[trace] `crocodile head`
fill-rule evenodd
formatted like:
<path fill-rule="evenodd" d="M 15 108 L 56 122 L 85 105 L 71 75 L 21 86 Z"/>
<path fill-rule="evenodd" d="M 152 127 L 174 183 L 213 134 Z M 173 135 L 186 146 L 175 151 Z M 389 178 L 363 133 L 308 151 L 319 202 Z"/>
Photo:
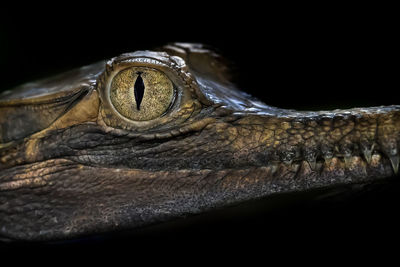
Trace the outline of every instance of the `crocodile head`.
<path fill-rule="evenodd" d="M 38 240 L 60 239 L 148 225 L 268 196 L 355 183 L 366 183 L 392 176 L 399 171 L 400 106 L 379 107 L 313 112 L 286 110 L 268 106 L 236 88 L 229 80 L 228 69 L 218 55 L 200 45 L 178 43 L 165 46 L 156 51 L 138 51 L 121 55 L 106 62 L 100 62 L 45 80 L 26 84 L 2 94 L 0 101 L 0 235 L 9 239 Z"/>

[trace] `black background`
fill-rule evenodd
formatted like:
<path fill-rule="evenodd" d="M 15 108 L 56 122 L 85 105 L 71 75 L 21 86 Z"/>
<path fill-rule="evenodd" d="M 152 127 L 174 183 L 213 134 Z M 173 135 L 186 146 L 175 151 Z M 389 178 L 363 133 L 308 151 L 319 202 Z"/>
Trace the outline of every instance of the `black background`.
<path fill-rule="evenodd" d="M 288 108 L 310 110 L 398 104 L 400 100 L 396 94 L 399 88 L 398 77 L 398 26 L 389 7 L 361 6 L 247 6 L 243 3 L 218 8 L 212 4 L 181 5 L 179 9 L 168 4 L 157 9 L 149 3 L 139 3 L 132 5 L 108 6 L 102 10 L 60 6 L 54 10 L 30 11 L 3 10 L 0 27 L 0 67 L 1 79 L 0 90 L 5 90 L 24 82 L 44 77 L 126 52 L 151 48 L 175 41 L 204 43 L 214 47 L 234 64 L 235 81 L 242 88 L 270 105 Z M 400 200 L 400 185 L 395 178 L 386 186 L 379 185 L 373 190 L 334 202 L 288 201 L 293 204 L 271 210 L 265 208 L 266 202 L 260 201 L 224 212 L 217 212 L 198 218 L 118 235 L 45 246 L 74 248 L 83 246 L 87 248 L 127 249 L 136 256 L 145 252 L 152 254 L 164 252 L 173 259 L 184 253 L 196 256 L 227 255 L 231 258 L 244 253 L 249 259 L 266 256 L 271 257 L 277 252 L 290 254 L 295 251 L 305 251 L 302 255 L 310 258 L 322 253 L 329 260 L 345 255 L 358 255 L 362 258 L 373 255 L 377 249 L 384 249 L 389 256 L 400 236 L 398 226 L 400 221 L 397 217 Z M 362 254 L 353 254 L 361 248 Z"/>

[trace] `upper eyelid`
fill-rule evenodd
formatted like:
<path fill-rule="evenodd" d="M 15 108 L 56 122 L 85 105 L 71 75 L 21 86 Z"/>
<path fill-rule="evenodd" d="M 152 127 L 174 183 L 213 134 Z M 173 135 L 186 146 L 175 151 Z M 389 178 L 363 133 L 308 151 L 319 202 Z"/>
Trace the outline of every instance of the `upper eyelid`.
<path fill-rule="evenodd" d="M 156 69 L 166 74 L 175 85 L 180 88 L 180 84 L 189 90 L 193 98 L 197 98 L 204 104 L 210 105 L 210 103 L 206 97 L 199 91 L 199 88 L 195 79 L 191 74 L 185 62 L 182 58 L 175 56 L 171 56 L 164 52 L 139 51 L 132 53 L 124 54 L 112 59 L 107 62 L 105 72 L 100 77 L 98 83 L 100 84 L 105 83 L 108 78 L 112 78 L 110 74 L 121 71 L 126 68 L 137 66 L 138 67 L 148 67 Z M 145 55 L 150 53 L 152 56 Z"/>

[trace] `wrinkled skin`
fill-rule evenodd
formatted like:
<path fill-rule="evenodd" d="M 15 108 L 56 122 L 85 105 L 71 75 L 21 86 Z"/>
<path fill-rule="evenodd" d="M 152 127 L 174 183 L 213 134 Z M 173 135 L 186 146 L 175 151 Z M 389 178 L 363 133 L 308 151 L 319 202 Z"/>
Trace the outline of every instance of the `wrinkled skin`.
<path fill-rule="evenodd" d="M 0 232 L 2 239 L 19 240 L 54 240 L 139 227 L 267 196 L 356 183 L 364 184 L 390 177 L 398 173 L 400 136 L 400 106 L 379 107 L 315 112 L 300 112 L 270 107 L 235 88 L 229 81 L 228 71 L 219 56 L 199 45 L 174 44 L 160 48 L 161 52 L 139 51 L 119 56 L 107 62 L 101 62 L 46 80 L 28 84 L 2 94 L 0 100 Z M 165 72 L 174 82 L 179 93 L 178 103 L 164 116 L 148 122 L 133 122 L 123 118 L 113 110 L 105 94 L 105 88 L 113 73 L 130 66 L 152 67 Z"/>

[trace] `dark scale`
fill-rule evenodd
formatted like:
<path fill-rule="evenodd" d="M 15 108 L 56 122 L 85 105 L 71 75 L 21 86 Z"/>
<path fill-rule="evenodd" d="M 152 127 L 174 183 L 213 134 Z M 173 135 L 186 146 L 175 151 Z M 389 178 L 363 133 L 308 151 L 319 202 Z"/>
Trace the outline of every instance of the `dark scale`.
<path fill-rule="evenodd" d="M 134 87 L 134 91 L 135 99 L 137 106 L 137 110 L 140 110 L 140 105 L 142 101 L 144 93 L 145 86 L 143 80 L 141 76 L 142 72 L 137 72 L 138 76 L 135 82 Z"/>

